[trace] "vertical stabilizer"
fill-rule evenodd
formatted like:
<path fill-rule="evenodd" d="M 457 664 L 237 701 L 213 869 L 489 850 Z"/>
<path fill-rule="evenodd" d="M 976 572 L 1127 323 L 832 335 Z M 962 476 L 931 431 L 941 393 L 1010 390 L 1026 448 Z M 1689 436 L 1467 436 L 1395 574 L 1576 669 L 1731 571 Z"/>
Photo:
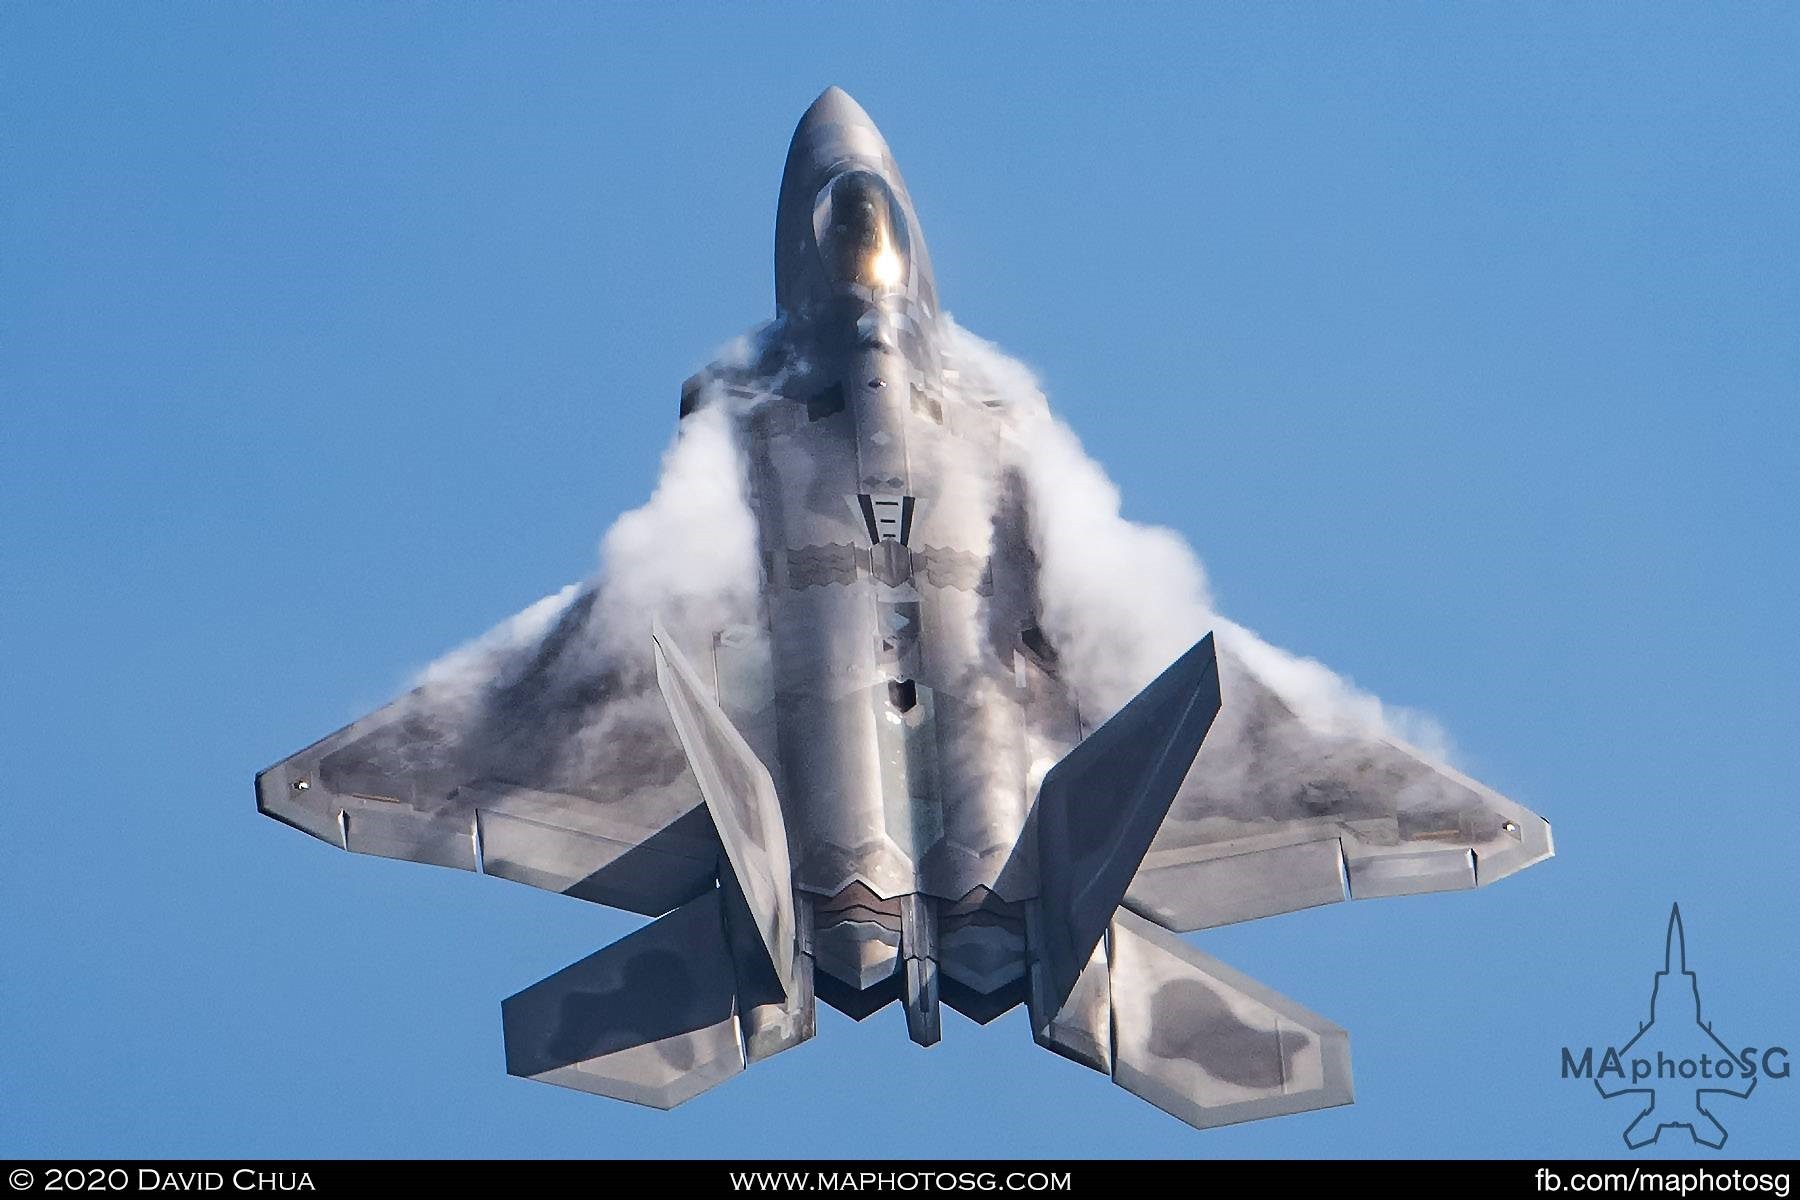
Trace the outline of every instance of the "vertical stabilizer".
<path fill-rule="evenodd" d="M 771 776 L 659 621 L 653 630 L 657 679 L 679 738 L 701 790 L 730 867 L 784 995 L 795 995 L 796 920 L 787 833 Z"/>
<path fill-rule="evenodd" d="M 1034 949 L 1032 1012 L 1034 1029 L 1041 1029 L 1067 1002 L 1131 883 L 1220 707 L 1220 694 L 1213 638 L 1207 635 L 1052 768 L 1041 783 L 1036 806 L 1041 893 Z"/>

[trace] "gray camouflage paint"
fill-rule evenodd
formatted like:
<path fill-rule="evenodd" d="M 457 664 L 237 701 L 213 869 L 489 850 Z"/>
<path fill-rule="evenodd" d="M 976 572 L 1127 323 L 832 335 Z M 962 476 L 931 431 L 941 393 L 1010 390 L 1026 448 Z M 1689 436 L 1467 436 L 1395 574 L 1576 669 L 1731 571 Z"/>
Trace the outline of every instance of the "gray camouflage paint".
<path fill-rule="evenodd" d="M 670 1107 L 813 1034 L 817 998 L 859 1019 L 898 1001 L 914 1041 L 939 1040 L 941 1001 L 982 1023 L 1026 1002 L 1035 1039 L 1199 1128 L 1351 1101 L 1345 1033 L 1171 935 L 1338 900 L 1482 885 L 1550 856 L 1549 826 L 1532 813 L 1382 737 L 1314 729 L 1210 636 L 1098 729 L 1089 730 L 1043 630 L 1029 495 L 1014 466 L 1015 412 L 960 380 L 941 314 L 922 228 L 886 142 L 856 102 L 833 87 L 804 114 L 790 146 L 776 216 L 776 320 L 752 336 L 750 354 L 712 365 L 682 387 L 681 417 L 730 421 L 757 534 L 760 575 L 755 599 L 674 605 L 619 652 L 591 586 L 563 599 L 542 630 L 496 649 L 458 676 L 437 679 L 257 776 L 260 810 L 346 850 L 467 868 L 660 919 L 505 1001 L 504 1024 L 511 1073 L 658 1107 Z"/>

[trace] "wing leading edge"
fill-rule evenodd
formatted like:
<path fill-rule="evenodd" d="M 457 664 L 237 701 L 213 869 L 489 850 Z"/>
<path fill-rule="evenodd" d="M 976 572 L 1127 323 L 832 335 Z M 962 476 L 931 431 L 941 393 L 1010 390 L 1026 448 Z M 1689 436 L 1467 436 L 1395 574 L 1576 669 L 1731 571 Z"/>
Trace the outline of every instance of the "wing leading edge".
<path fill-rule="evenodd" d="M 590 652 L 594 592 L 576 595 L 540 641 L 483 663 L 467 677 L 433 681 L 260 773 L 255 781 L 259 811 L 349 851 L 476 871 L 651 916 L 668 912 L 713 887 L 719 856 L 718 840 L 649 665 L 603 663 Z"/>
<path fill-rule="evenodd" d="M 1473 888 L 1503 878 L 1553 855 L 1550 825 L 1531 811 L 1390 738 L 1365 734 L 1323 732 L 1311 726 L 1244 665 L 1225 642 L 1219 652 L 1223 704 L 1212 734 L 1196 760 L 1126 895 L 1125 906 L 1171 931 L 1192 931 L 1345 900 Z"/>

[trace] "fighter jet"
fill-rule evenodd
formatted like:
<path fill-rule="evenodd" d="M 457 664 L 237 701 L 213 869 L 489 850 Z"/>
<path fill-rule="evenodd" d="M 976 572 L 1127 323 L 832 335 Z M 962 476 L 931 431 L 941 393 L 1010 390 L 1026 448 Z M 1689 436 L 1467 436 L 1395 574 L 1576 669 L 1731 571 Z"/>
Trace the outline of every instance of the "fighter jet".
<path fill-rule="evenodd" d="M 1319 728 L 1210 633 L 1115 711 L 1102 712 L 1071 683 L 1045 620 L 1030 493 L 997 464 L 1020 416 L 959 386 L 920 219 L 887 143 L 858 103 L 831 87 L 808 108 L 791 139 L 775 216 L 775 320 L 681 389 L 679 437 L 709 421 L 730 428 L 753 525 L 753 588 L 734 600 L 675 596 L 648 616 L 609 602 L 605 584 L 561 596 L 522 634 L 262 772 L 255 781 L 259 811 L 345 850 L 476 871 L 656 918 L 641 929 L 503 1002 L 506 1061 L 511 1074 L 667 1109 L 813 1036 L 818 1000 L 860 1020 L 895 1002 L 915 1043 L 937 1043 L 945 1005 L 982 1024 L 1023 1003 L 1035 1040 L 1199 1128 L 1349 1103 L 1353 1095 L 1345 1031 L 1201 952 L 1177 934 L 1343 900 L 1481 886 L 1551 855 L 1549 825 L 1529 811 L 1379 734 Z"/>

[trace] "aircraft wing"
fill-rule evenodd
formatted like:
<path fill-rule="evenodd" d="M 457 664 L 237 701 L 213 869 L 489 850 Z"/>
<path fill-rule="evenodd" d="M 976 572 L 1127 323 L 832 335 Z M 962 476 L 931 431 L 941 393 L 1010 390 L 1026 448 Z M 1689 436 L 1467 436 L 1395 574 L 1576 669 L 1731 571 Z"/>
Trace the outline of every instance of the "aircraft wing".
<path fill-rule="evenodd" d="M 589 589 L 574 598 L 539 640 L 425 685 L 257 775 L 258 810 L 346 850 L 472 870 L 656 917 L 711 888 L 719 857 L 719 842 L 649 664 L 605 665 L 592 654 L 588 628 L 595 594 Z"/>
<path fill-rule="evenodd" d="M 1550 825 L 1536 814 L 1394 740 L 1372 735 L 1322 733 L 1303 720 L 1221 643 L 1219 654 L 1223 708 L 1127 893 L 1124 906 L 1166 928 L 1182 933 L 1344 900 L 1470 888 L 1492 882 L 1552 855 Z"/>

